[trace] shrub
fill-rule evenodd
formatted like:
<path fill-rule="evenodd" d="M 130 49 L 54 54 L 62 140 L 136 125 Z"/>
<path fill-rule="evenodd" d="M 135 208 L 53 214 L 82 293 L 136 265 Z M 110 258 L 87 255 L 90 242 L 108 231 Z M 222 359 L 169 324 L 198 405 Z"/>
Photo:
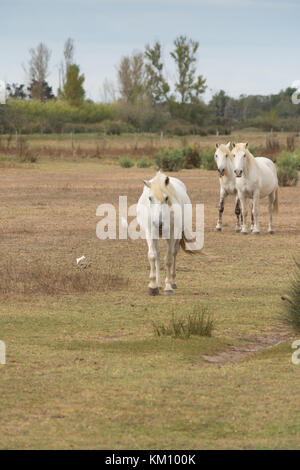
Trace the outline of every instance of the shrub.
<path fill-rule="evenodd" d="M 195 168 L 199 168 L 201 163 L 201 157 L 200 153 L 199 148 L 194 146 L 187 147 L 182 150 L 182 153 L 184 158 L 183 167 L 188 169 Z"/>
<path fill-rule="evenodd" d="M 296 329 L 294 330 L 300 331 L 300 263 L 295 260 L 295 268 L 294 278 L 291 284 L 289 295 L 282 296 L 282 299 L 286 301 L 286 320 Z"/>
<path fill-rule="evenodd" d="M 298 163 L 297 159 L 291 153 L 287 152 L 282 152 L 279 157 L 277 161 L 278 168 L 277 171 L 278 177 L 278 181 L 280 186 L 296 186 L 298 179 L 298 168 L 297 170 Z"/>
<path fill-rule="evenodd" d="M 122 168 L 129 168 L 134 166 L 134 164 L 133 160 L 128 157 L 122 157 L 119 159 L 119 163 Z"/>
<path fill-rule="evenodd" d="M 170 336 L 174 338 L 180 338 L 187 339 L 193 335 L 198 336 L 202 336 L 211 337 L 214 326 L 214 322 L 212 317 L 204 306 L 199 306 L 194 309 L 193 313 L 189 314 L 186 318 L 181 318 L 177 319 L 173 313 L 171 321 L 167 324 L 159 324 L 153 323 L 153 328 L 155 336 Z"/>
<path fill-rule="evenodd" d="M 206 148 L 201 151 L 201 156 L 202 168 L 203 168 L 207 170 L 216 170 L 216 165 L 214 157 L 214 152 L 212 149 Z"/>
<path fill-rule="evenodd" d="M 147 158 L 143 158 L 138 161 L 137 162 L 137 167 L 140 168 L 147 168 L 151 166 L 152 165 L 151 160 L 150 162 Z"/>
<path fill-rule="evenodd" d="M 154 155 L 154 160 L 158 168 L 163 170 L 164 171 L 176 171 L 180 170 L 183 166 L 184 160 L 184 158 L 181 151 L 177 149 L 168 149 L 170 150 L 165 150 L 161 152 Z"/>

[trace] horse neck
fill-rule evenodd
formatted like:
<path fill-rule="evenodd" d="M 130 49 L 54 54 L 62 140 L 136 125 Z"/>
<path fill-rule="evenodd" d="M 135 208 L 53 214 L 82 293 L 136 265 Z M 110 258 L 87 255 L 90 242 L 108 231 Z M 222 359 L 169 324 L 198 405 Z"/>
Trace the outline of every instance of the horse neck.
<path fill-rule="evenodd" d="M 256 166 L 255 157 L 249 152 L 248 152 L 245 164 L 244 165 L 244 173 L 247 178 L 251 177 L 251 175 L 256 174 Z"/>

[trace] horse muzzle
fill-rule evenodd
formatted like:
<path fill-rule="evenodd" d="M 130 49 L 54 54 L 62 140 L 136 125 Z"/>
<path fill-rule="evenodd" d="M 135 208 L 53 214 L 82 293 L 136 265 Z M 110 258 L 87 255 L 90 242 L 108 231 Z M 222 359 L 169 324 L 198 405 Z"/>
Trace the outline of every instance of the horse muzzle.
<path fill-rule="evenodd" d="M 236 176 L 236 177 L 240 178 L 242 175 L 243 171 L 241 170 L 234 170 L 234 172 Z"/>
<path fill-rule="evenodd" d="M 224 176 L 225 172 L 225 169 L 221 169 L 221 171 L 218 167 L 219 178 L 220 177 Z"/>

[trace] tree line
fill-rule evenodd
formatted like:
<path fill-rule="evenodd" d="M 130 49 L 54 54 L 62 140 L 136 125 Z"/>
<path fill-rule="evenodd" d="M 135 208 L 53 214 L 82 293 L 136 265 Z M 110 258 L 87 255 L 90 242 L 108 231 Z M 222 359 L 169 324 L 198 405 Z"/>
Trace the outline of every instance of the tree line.
<path fill-rule="evenodd" d="M 126 130 L 154 131 L 162 130 L 175 134 L 204 133 L 211 132 L 230 133 L 233 128 L 246 127 L 256 127 L 263 130 L 300 130 L 300 107 L 292 104 L 291 99 L 294 89 L 290 88 L 271 95 L 242 95 L 238 98 L 229 97 L 223 89 L 214 94 L 208 103 L 203 102 L 203 94 L 207 87 L 206 79 L 197 72 L 197 57 L 199 49 L 199 42 L 180 34 L 174 41 L 170 56 L 175 68 L 175 81 L 170 83 L 163 58 L 161 42 L 157 41 L 153 45 L 147 44 L 143 52 L 134 52 L 121 58 L 117 67 L 116 84 L 106 79 L 103 85 L 103 102 L 110 111 L 105 113 L 108 117 L 107 130 L 117 133 Z M 75 47 L 72 39 L 68 38 L 64 44 L 63 57 L 59 66 L 59 86 L 56 94 L 48 83 L 49 67 L 51 55 L 50 49 L 43 43 L 29 50 L 29 58 L 27 66 L 23 66 L 27 77 L 27 85 L 14 83 L 6 85 L 11 108 L 17 107 L 30 116 L 30 102 L 39 102 L 45 105 L 42 117 L 47 120 L 47 104 L 51 102 L 51 119 L 55 121 L 55 113 L 53 103 L 65 103 L 65 114 L 60 109 L 57 118 L 62 128 L 66 123 L 79 122 L 74 116 L 77 111 L 67 112 L 67 106 L 78 108 L 78 114 L 82 119 L 82 124 L 91 122 L 82 111 L 87 104 L 92 105 L 93 101 L 85 99 L 84 82 L 85 78 L 74 58 Z M 42 108 L 35 106 L 32 116 L 37 117 Z M 0 114 L 0 125 L 5 128 L 3 117 L 6 113 L 2 110 Z M 17 101 L 26 101 L 27 105 L 22 107 L 18 105 Z M 99 118 L 99 113 L 95 112 L 95 124 Z"/>

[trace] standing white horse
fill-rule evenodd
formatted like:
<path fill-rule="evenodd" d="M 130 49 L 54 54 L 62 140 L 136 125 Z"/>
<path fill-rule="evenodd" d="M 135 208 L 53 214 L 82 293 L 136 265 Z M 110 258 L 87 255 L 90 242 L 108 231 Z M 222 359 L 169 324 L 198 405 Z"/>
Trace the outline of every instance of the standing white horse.
<path fill-rule="evenodd" d="M 189 235 L 189 227 L 191 227 L 192 213 L 191 201 L 187 193 L 185 185 L 181 181 L 176 178 L 167 176 L 159 171 L 153 179 L 148 181 L 144 181 L 144 189 L 137 205 L 137 220 L 145 234 L 148 246 L 148 257 L 150 265 L 150 281 L 148 287 L 148 291 L 150 295 L 159 295 L 159 290 L 162 286 L 160 276 L 160 254 L 158 244 L 159 237 L 165 238 L 167 242 L 167 250 L 165 259 L 166 267 L 165 294 L 173 294 L 173 289 L 177 289 L 176 282 L 176 257 L 180 245 L 186 253 L 194 253 L 199 251 L 189 249 L 188 244 L 193 241 Z"/>
<path fill-rule="evenodd" d="M 222 217 L 224 210 L 225 200 L 228 195 L 236 195 L 236 199 L 235 212 L 237 218 L 236 225 L 236 233 L 241 231 L 240 219 L 241 211 L 240 206 L 240 202 L 237 194 L 236 183 L 236 178 L 234 172 L 233 162 L 233 158 L 230 149 L 231 142 L 226 143 L 228 144 L 216 144 L 216 151 L 214 157 L 216 162 L 219 175 L 220 191 L 219 211 L 219 215 L 216 226 L 215 231 L 220 233 L 222 229 Z"/>
<path fill-rule="evenodd" d="M 247 204 L 247 198 L 253 198 L 253 226 L 252 233 L 256 234 L 260 234 L 259 217 L 259 199 L 268 196 L 269 200 L 269 221 L 268 234 L 274 234 L 272 219 L 273 209 L 276 214 L 278 211 L 278 181 L 276 168 L 274 164 L 270 159 L 262 157 L 255 158 L 248 149 L 248 143 L 233 144 L 233 148 L 232 152 L 234 159 L 234 172 L 236 176 L 236 185 L 239 199 L 241 203 L 243 220 L 241 233 L 247 234 L 247 215 L 248 211 Z"/>

